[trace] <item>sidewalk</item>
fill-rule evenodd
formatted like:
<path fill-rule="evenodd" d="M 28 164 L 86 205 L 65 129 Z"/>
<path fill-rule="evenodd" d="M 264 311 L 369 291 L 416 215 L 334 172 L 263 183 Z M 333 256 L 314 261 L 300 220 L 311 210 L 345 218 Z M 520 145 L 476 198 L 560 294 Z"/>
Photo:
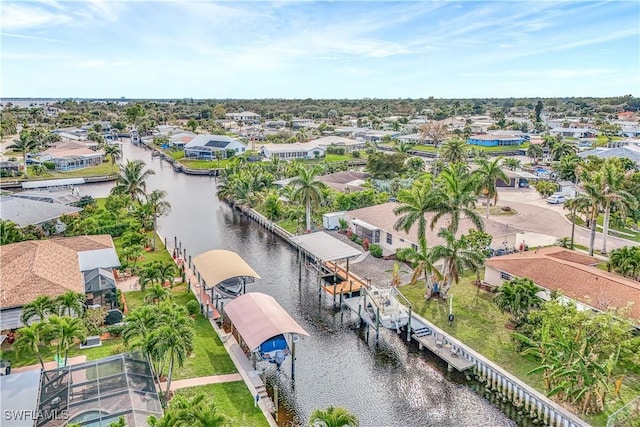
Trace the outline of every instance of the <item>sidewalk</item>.
<path fill-rule="evenodd" d="M 243 380 L 242 376 L 238 373 L 234 373 L 232 374 L 227 374 L 211 376 L 199 377 L 187 379 L 182 380 L 172 381 L 170 390 L 173 391 L 179 389 L 210 384 L 213 384 L 229 382 L 241 381 Z M 166 385 L 166 381 L 161 383 Z"/>
<path fill-rule="evenodd" d="M 36 364 L 22 367 L 12 368 L 11 373 L 17 373 L 34 370 L 38 370 L 42 368 L 39 362 Z M 84 363 L 87 359 L 86 355 L 82 355 L 80 356 L 70 357 L 67 362 L 68 362 L 68 366 Z M 44 363 L 45 370 L 51 370 L 57 368 L 57 363 L 54 361 Z"/>

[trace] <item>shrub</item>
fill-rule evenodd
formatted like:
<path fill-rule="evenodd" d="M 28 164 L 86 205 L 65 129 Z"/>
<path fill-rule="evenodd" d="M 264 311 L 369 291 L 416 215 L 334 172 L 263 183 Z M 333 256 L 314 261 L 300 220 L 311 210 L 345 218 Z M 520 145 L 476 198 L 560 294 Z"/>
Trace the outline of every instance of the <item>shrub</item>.
<path fill-rule="evenodd" d="M 362 243 L 363 248 L 365 251 L 369 250 L 370 244 L 370 243 L 368 239 L 369 238 L 365 238 Z"/>
<path fill-rule="evenodd" d="M 350 240 L 356 242 L 358 238 L 356 234 L 349 234 L 349 232 L 347 232 L 347 234 Z"/>
<path fill-rule="evenodd" d="M 363 240 L 361 238 L 356 236 L 355 241 L 354 239 L 355 243 L 356 243 L 360 245 L 361 245 L 363 244 Z"/>
<path fill-rule="evenodd" d="M 376 258 L 378 258 L 382 257 L 383 251 L 381 246 L 377 244 L 373 244 L 369 245 L 369 251 L 372 256 Z"/>
<path fill-rule="evenodd" d="M 104 325 L 107 314 L 107 309 L 103 307 L 102 308 L 90 309 L 86 310 L 83 321 L 89 335 L 97 335 L 101 334 L 103 330 L 102 326 Z"/>
<path fill-rule="evenodd" d="M 118 344 L 114 346 L 113 346 L 111 350 L 111 355 L 116 355 L 127 352 L 127 347 L 123 344 Z"/>
<path fill-rule="evenodd" d="M 412 248 L 401 248 L 396 251 L 395 256 L 398 261 L 404 262 L 409 261 L 409 256 L 412 252 Z"/>
<path fill-rule="evenodd" d="M 55 168 L 55 164 L 54 162 L 50 162 L 46 161 L 42 163 L 46 168 L 50 170 L 54 170 Z"/>
<path fill-rule="evenodd" d="M 191 300 L 186 303 L 186 308 L 189 314 L 193 315 L 199 312 L 200 308 L 199 303 L 195 300 Z"/>
<path fill-rule="evenodd" d="M 360 151 L 354 151 L 351 153 L 352 157 L 356 158 L 360 158 L 361 156 L 361 155 Z"/>
<path fill-rule="evenodd" d="M 123 330 L 124 326 L 123 324 L 115 324 L 117 325 L 112 325 L 107 327 L 107 333 L 108 331 L 111 335 L 116 337 L 121 335 Z"/>

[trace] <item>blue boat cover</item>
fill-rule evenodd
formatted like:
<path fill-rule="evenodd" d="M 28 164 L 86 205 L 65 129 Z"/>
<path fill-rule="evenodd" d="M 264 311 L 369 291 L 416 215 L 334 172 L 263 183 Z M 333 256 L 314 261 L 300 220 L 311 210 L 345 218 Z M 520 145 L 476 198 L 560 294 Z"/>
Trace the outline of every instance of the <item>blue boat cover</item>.
<path fill-rule="evenodd" d="M 260 346 L 260 352 L 265 353 L 274 351 L 279 350 L 284 350 L 288 348 L 287 342 L 284 335 L 280 334 L 264 342 Z"/>

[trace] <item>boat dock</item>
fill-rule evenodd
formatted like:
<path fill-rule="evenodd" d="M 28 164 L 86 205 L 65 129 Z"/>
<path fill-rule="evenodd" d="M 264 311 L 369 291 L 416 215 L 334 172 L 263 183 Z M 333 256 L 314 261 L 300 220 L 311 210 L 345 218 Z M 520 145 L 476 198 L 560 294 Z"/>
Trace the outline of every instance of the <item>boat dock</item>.
<path fill-rule="evenodd" d="M 332 285 L 326 285 L 322 287 L 326 292 L 332 295 L 359 293 L 362 288 L 368 288 L 365 280 L 356 275 L 348 271 L 343 267 L 336 263 L 331 261 L 327 261 L 323 263 L 324 270 L 328 272 L 323 277 L 328 278 L 334 275 L 336 284 Z"/>
<path fill-rule="evenodd" d="M 447 363 L 450 370 L 455 369 L 462 372 L 475 366 L 475 362 L 463 357 L 458 346 L 454 342 L 458 342 L 450 339 L 449 335 L 435 331 L 424 319 L 415 313 L 409 307 L 410 320 L 408 324 L 407 340 L 414 339 L 418 342 L 420 349 L 426 348 Z M 371 317 L 370 312 L 367 308 L 366 296 L 357 296 L 343 299 L 344 305 L 358 315 L 367 326 L 376 329 L 376 342 L 378 338 L 380 325 Z"/>

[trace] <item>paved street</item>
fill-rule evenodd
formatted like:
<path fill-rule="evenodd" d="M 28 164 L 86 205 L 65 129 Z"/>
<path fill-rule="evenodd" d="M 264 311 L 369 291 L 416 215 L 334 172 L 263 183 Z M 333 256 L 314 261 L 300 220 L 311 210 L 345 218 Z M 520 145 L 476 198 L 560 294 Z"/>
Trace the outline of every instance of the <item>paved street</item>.
<path fill-rule="evenodd" d="M 505 189 L 499 191 L 498 206 L 509 206 L 518 211 L 518 215 L 508 216 L 491 216 L 493 220 L 506 224 L 513 225 L 516 229 L 558 237 L 571 236 L 571 222 L 564 216 L 569 212 L 560 205 L 551 205 L 541 198 L 534 189 Z M 575 243 L 588 247 L 590 231 L 576 225 L 575 236 Z M 607 250 L 615 249 L 627 245 L 633 245 L 637 243 L 609 235 L 607 242 Z M 602 243 L 601 233 L 597 233 L 596 238 L 595 249 L 601 249 Z"/>

